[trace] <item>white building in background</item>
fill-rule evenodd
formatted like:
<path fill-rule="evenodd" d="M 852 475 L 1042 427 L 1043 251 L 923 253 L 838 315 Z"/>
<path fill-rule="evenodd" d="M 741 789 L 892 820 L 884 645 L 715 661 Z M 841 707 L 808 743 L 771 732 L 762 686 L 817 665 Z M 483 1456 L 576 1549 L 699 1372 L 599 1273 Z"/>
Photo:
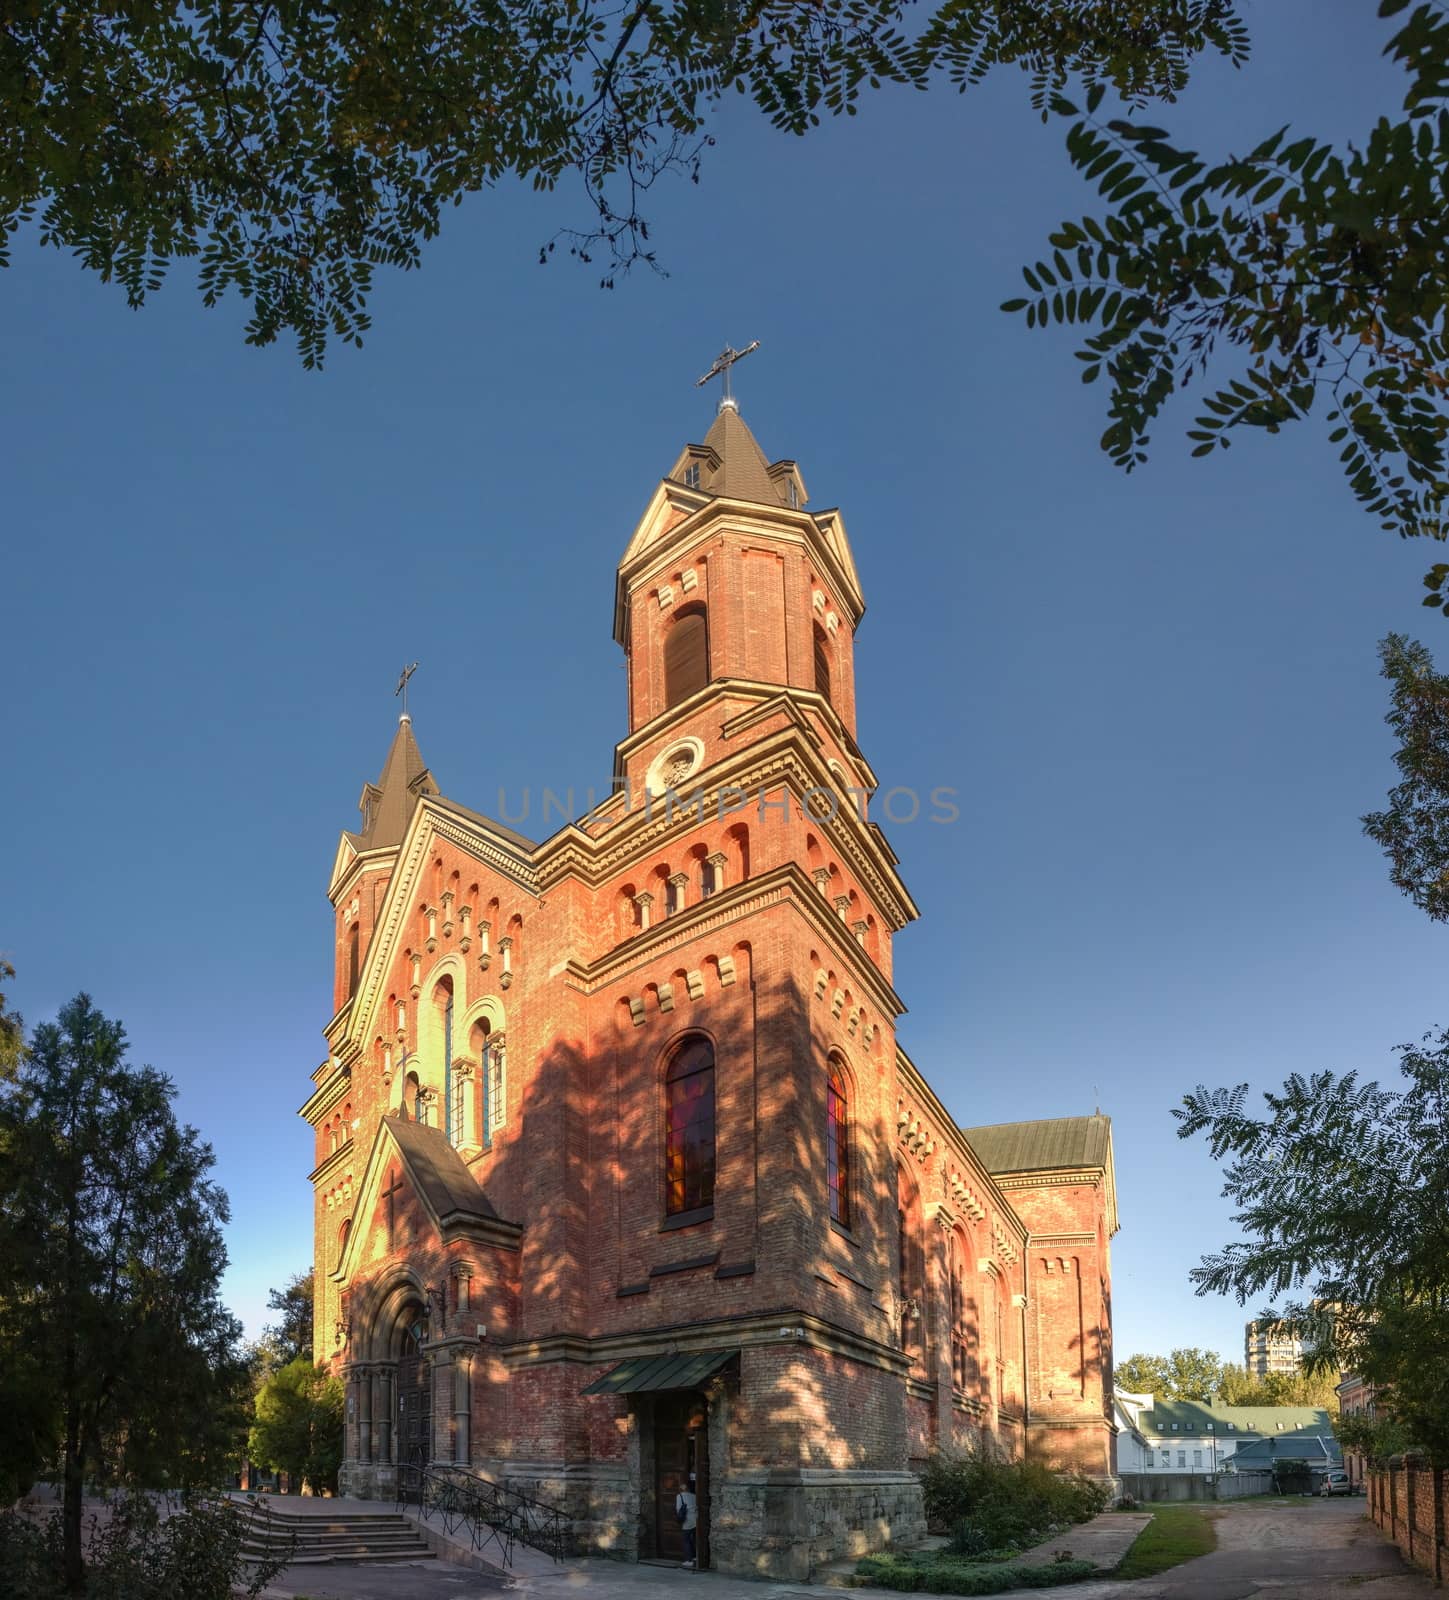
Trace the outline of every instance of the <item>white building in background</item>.
<path fill-rule="evenodd" d="M 1215 1400 L 1211 1402 L 1157 1400 L 1155 1396 L 1117 1390 L 1114 1395 L 1114 1421 L 1118 1428 L 1118 1473 L 1166 1473 L 1211 1474 L 1230 1469 L 1234 1455 L 1243 1444 L 1308 1431 L 1332 1436 L 1330 1414 L 1318 1408 L 1231 1406 Z"/>

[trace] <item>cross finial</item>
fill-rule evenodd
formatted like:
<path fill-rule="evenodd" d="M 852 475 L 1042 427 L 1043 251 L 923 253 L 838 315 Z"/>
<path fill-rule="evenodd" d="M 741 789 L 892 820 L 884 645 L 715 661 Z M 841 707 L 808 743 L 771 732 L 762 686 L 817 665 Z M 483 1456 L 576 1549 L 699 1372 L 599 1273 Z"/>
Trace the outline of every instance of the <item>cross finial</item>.
<path fill-rule="evenodd" d="M 719 406 L 720 411 L 727 409 L 738 410 L 737 403 L 733 395 L 731 381 L 731 369 L 736 362 L 760 348 L 760 342 L 756 339 L 739 351 L 727 345 L 710 368 L 696 383 L 696 387 L 702 387 L 716 376 L 723 376 L 723 391 Z"/>
<path fill-rule="evenodd" d="M 410 720 L 407 705 L 407 689 L 409 680 L 418 668 L 419 663 L 415 661 L 405 667 L 401 673 L 395 691 L 395 697 L 401 696 L 403 703 L 402 718 Z"/>

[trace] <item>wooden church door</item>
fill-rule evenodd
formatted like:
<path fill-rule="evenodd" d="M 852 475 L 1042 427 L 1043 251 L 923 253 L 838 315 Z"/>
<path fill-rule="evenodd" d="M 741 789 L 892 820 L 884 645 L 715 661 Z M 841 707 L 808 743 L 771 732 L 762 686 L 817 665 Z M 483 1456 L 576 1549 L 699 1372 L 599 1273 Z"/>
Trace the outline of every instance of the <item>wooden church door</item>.
<path fill-rule="evenodd" d="M 655 1483 L 655 1555 L 659 1558 L 682 1562 L 684 1554 L 683 1534 L 675 1515 L 675 1496 L 686 1487 L 689 1475 L 694 1474 L 697 1505 L 697 1564 L 702 1570 L 707 1564 L 708 1463 L 707 1458 L 706 1405 L 701 1395 L 685 1392 L 658 1394 L 654 1407 Z"/>
<path fill-rule="evenodd" d="M 432 1409 L 429 1365 L 422 1353 L 423 1329 L 421 1322 L 416 1322 L 405 1331 L 397 1378 L 398 1408 L 397 1444 L 399 1464 L 428 1466 L 432 1458 Z"/>

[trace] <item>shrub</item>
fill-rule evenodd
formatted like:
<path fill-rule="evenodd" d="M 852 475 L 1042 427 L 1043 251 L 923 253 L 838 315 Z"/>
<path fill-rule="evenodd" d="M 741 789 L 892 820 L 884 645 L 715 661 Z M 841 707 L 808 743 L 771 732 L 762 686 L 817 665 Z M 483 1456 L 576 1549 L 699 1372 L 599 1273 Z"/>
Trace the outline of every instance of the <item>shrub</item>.
<path fill-rule="evenodd" d="M 171 1514 L 163 1517 L 155 1496 L 131 1492 L 108 1503 L 106 1516 L 91 1515 L 86 1563 L 88 1600 L 228 1600 L 237 1591 L 255 1598 L 285 1564 L 282 1558 L 248 1567 L 241 1550 L 250 1519 L 266 1512 L 225 1499 L 186 1495 Z M 0 1514 L 0 1595 L 26 1596 L 26 1600 L 66 1600 L 59 1511 L 39 1520 L 10 1511 Z"/>
<path fill-rule="evenodd" d="M 866 1557 L 857 1564 L 856 1572 L 871 1585 L 900 1591 L 974 1596 L 999 1594 L 1022 1588 L 1044 1588 L 1077 1582 L 1097 1575 L 1098 1569 L 1090 1562 L 1071 1559 L 1043 1565 L 1006 1564 L 995 1566 L 970 1565 L 938 1557 Z"/>
<path fill-rule="evenodd" d="M 929 1460 L 922 1477 L 926 1513 L 931 1526 L 950 1530 L 952 1554 L 975 1557 L 995 1548 L 1019 1548 L 1047 1535 L 1053 1527 L 1088 1520 L 1106 1507 L 1110 1497 L 1106 1487 L 1085 1475 L 1057 1473 L 1037 1463 L 1006 1461 L 985 1444 L 958 1455 L 936 1455 Z"/>

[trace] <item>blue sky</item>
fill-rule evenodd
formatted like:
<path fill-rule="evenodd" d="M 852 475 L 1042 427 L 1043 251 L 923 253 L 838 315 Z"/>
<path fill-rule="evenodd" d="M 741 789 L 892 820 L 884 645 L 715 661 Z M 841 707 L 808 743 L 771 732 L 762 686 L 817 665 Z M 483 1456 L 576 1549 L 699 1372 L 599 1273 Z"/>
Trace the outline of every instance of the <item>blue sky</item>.
<path fill-rule="evenodd" d="M 227 1296 L 256 1333 L 268 1291 L 310 1259 L 309 1136 L 298 1117 L 331 1007 L 330 862 L 364 780 L 375 778 L 394 726 L 397 668 L 415 658 L 414 727 L 444 793 L 485 811 L 524 791 L 605 784 L 625 713 L 623 661 L 609 634 L 613 568 L 656 480 L 713 414 L 693 381 L 725 342 L 763 341 L 738 377 L 743 413 L 770 455 L 798 458 L 815 506 L 843 506 L 869 603 L 857 650 L 860 741 L 884 784 L 960 790 L 961 821 L 890 828 L 923 918 L 895 943 L 902 1040 L 964 1124 L 1103 1109 L 1114 1117 L 1122 1227 L 1114 1248 L 1118 1353 L 1199 1343 L 1241 1360 L 1242 1310 L 1192 1296 L 1187 1268 L 1233 1235 L 1212 1162 L 1176 1139 L 1170 1109 L 1197 1082 L 1274 1085 L 1293 1069 L 1393 1071 L 1392 1046 L 1442 1021 L 1442 933 L 1398 896 L 1356 822 L 1393 780 L 1374 642 L 1391 628 L 1418 633 L 1449 660 L 1447 625 L 1416 603 L 1431 552 L 1381 535 L 1351 500 L 1328 447 L 1312 432 L 1241 441 L 1225 458 L 1188 460 L 1185 405 L 1158 430 L 1150 467 L 1126 479 L 1097 451 L 1104 393 L 1079 386 L 1067 334 L 1034 334 L 996 310 L 1060 218 L 1092 207 L 1017 76 L 966 95 L 883 92 L 852 119 L 794 142 L 730 103 L 700 184 L 655 189 L 655 237 L 670 276 L 636 275 L 608 294 L 585 266 L 535 263 L 540 242 L 586 213 L 581 195 L 499 190 L 450 214 L 420 273 L 379 279 L 369 342 L 306 374 L 289 347 L 245 348 L 238 305 L 207 313 L 180 276 L 141 314 L 66 258 L 21 244 L 0 284 L 8 776 L 0 796 L 0 946 L 20 969 L 14 997 L 33 1023 L 82 987 L 129 1028 L 134 1056 L 174 1076 L 182 1114 L 211 1140 L 234 1208 Z M 1285 122 L 1347 138 L 1396 101 L 1368 0 L 1249 6 L 1257 56 L 1244 73 L 1207 67 L 1182 105 L 1152 118 L 1214 149 L 1242 147 Z"/>

